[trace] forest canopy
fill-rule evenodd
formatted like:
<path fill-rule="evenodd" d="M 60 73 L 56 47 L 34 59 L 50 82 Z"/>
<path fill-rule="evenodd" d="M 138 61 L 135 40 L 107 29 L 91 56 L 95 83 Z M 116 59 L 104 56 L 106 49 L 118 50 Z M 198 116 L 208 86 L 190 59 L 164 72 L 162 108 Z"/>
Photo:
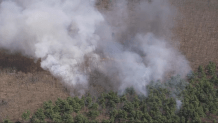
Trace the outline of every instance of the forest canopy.
<path fill-rule="evenodd" d="M 217 122 L 218 118 L 218 91 L 217 87 L 218 83 L 218 79 L 217 77 L 218 73 L 216 66 L 213 62 L 209 62 L 208 66 L 199 66 L 198 70 L 187 75 L 187 79 L 185 80 L 181 79 L 180 76 L 174 76 L 166 82 L 162 83 L 157 83 L 151 82 L 151 84 L 147 86 L 148 96 L 138 95 L 133 88 L 127 88 L 123 95 L 119 95 L 115 92 L 111 91 L 106 93 L 102 93 L 99 97 L 97 97 L 87 94 L 81 97 L 69 97 L 65 99 L 58 98 L 55 102 L 50 101 L 44 102 L 42 106 L 35 112 L 31 112 L 27 111 L 23 113 L 22 117 L 22 121 L 17 122 L 31 122 L 35 123 L 40 122 L 61 122 L 72 123 L 70 122 L 79 123 L 111 123 L 122 122 L 131 123 L 135 122 L 140 123 L 188 123 L 213 122 Z M 4 122 L 5 123 L 11 122 L 7 118 Z"/>

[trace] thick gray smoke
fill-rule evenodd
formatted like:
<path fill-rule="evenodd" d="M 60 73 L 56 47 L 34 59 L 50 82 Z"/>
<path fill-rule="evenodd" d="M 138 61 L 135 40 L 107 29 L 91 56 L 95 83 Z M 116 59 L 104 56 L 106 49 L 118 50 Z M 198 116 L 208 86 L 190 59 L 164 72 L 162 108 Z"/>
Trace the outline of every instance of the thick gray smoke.
<path fill-rule="evenodd" d="M 167 1 L 157 0 L 150 2 L 140 2 L 140 4 L 132 4 L 125 0 L 118 0 L 111 5 L 110 10 L 106 11 L 104 10 L 100 11 L 95 6 L 95 0 L 8 0 L 0 2 L 0 47 L 8 50 L 12 52 L 19 52 L 28 57 L 33 57 L 36 59 L 41 59 L 41 67 L 46 70 L 50 71 L 56 77 L 61 78 L 66 85 L 76 87 L 79 93 L 83 93 L 88 88 L 90 73 L 94 71 L 98 71 L 109 78 L 109 82 L 114 90 L 122 92 L 127 87 L 133 86 L 138 93 L 146 94 L 145 87 L 151 81 L 164 80 L 166 76 L 170 73 L 174 75 L 178 74 L 184 77 L 190 70 L 188 62 L 182 54 L 170 45 L 170 29 L 172 26 L 172 20 L 174 8 L 169 5 Z M 99 84 L 106 87 L 107 83 L 103 81 Z"/>

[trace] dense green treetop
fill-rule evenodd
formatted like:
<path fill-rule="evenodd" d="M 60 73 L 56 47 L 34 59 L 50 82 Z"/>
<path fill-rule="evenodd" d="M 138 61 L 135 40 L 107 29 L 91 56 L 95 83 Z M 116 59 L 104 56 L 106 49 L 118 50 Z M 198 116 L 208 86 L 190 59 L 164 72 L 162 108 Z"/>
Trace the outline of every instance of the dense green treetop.
<path fill-rule="evenodd" d="M 94 97 L 89 94 L 85 95 L 81 98 L 75 97 L 69 97 L 66 99 L 62 99 L 58 98 L 56 102 L 48 101 L 43 103 L 42 108 L 40 108 L 35 112 L 30 113 L 29 111 L 24 112 L 22 115 L 23 122 L 61 122 L 72 123 L 70 122 L 79 123 L 103 123 L 126 122 L 132 123 L 132 122 L 155 123 L 165 123 L 169 122 L 174 123 L 188 123 L 213 122 L 217 122 L 218 108 L 218 91 L 217 86 L 218 82 L 216 65 L 211 61 L 207 66 L 199 66 L 198 71 L 189 73 L 186 80 L 180 78 L 180 76 L 174 76 L 165 82 L 151 82 L 147 87 L 147 95 L 137 95 L 137 94 L 133 87 L 127 88 L 123 95 L 119 95 L 115 92 L 111 91 L 107 93 L 102 93 L 98 98 Z M 11 121 L 5 119 L 3 122 L 7 123 Z"/>

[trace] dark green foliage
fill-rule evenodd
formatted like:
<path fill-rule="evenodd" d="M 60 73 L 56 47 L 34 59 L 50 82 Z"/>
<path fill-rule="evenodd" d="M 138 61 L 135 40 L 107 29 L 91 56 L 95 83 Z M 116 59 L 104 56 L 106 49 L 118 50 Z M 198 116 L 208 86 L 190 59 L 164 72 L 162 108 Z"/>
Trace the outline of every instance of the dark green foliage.
<path fill-rule="evenodd" d="M 56 112 L 52 114 L 52 120 L 55 122 L 61 122 L 62 121 L 61 116 L 58 112 Z"/>
<path fill-rule="evenodd" d="M 2 122 L 5 123 L 13 123 L 8 119 L 6 119 Z"/>
<path fill-rule="evenodd" d="M 137 110 L 135 114 L 135 119 L 139 119 L 137 120 L 141 119 L 142 115 L 143 115 L 142 111 L 138 110 Z"/>
<path fill-rule="evenodd" d="M 198 71 L 198 76 L 201 78 L 205 78 L 206 76 L 204 69 L 202 66 L 199 66 Z"/>
<path fill-rule="evenodd" d="M 105 120 L 105 119 L 101 122 L 104 123 L 111 123 L 111 121 L 109 120 Z"/>
<path fill-rule="evenodd" d="M 115 108 L 116 105 L 114 101 L 113 100 L 109 100 L 107 104 L 107 106 L 111 108 Z"/>
<path fill-rule="evenodd" d="M 78 113 L 81 109 L 82 108 L 80 104 L 78 103 L 77 102 L 74 106 L 74 112 Z"/>
<path fill-rule="evenodd" d="M 86 99 L 86 104 L 85 102 L 86 106 L 89 106 L 91 104 L 92 100 L 92 99 L 89 95 Z"/>
<path fill-rule="evenodd" d="M 100 113 L 98 112 L 100 111 L 92 110 L 88 112 L 88 117 L 93 118 L 91 119 L 95 119 L 98 115 L 99 116 Z"/>
<path fill-rule="evenodd" d="M 85 105 L 85 98 L 84 95 L 78 103 L 80 104 L 81 108 L 82 109 Z"/>
<path fill-rule="evenodd" d="M 34 123 L 39 123 L 44 121 L 40 121 L 36 116 L 37 115 L 33 115 L 31 119 L 31 122 Z"/>
<path fill-rule="evenodd" d="M 69 113 L 64 113 L 62 117 L 62 122 L 67 123 L 72 123 L 73 122 L 73 118 L 72 115 L 68 114 Z"/>
<path fill-rule="evenodd" d="M 120 100 L 117 94 L 117 93 L 110 91 L 112 92 L 110 92 L 106 95 L 106 99 L 110 100 L 108 101 L 114 101 L 112 102 L 119 103 L 120 101 Z"/>
<path fill-rule="evenodd" d="M 209 75 L 214 75 L 216 71 L 216 67 L 215 63 L 214 63 L 210 61 L 206 68 L 208 72 Z"/>
<path fill-rule="evenodd" d="M 43 109 L 39 108 L 36 112 L 35 115 L 36 119 L 38 119 L 40 121 L 44 121 L 44 120 L 46 116 L 45 117 Z"/>
<path fill-rule="evenodd" d="M 62 100 L 62 99 L 58 98 L 58 100 L 55 102 L 56 106 L 58 106 L 59 107 L 59 112 L 61 112 L 61 113 L 72 113 L 73 112 L 73 107 L 69 104 L 67 100 Z M 77 103 L 76 103 L 77 104 Z M 76 106 L 77 106 L 77 105 Z"/>
<path fill-rule="evenodd" d="M 105 109 L 106 107 L 105 103 L 102 104 L 102 109 Z"/>
<path fill-rule="evenodd" d="M 54 107 L 51 101 L 47 101 L 49 102 L 44 102 L 43 106 L 44 110 L 44 113 L 47 118 L 51 118 L 51 120 L 54 113 L 53 107 L 54 109 Z M 58 108 L 58 110 L 59 110 L 59 109 Z"/>
<path fill-rule="evenodd" d="M 127 94 L 134 95 L 136 93 L 133 87 L 129 87 L 131 88 L 128 88 L 125 90 Z"/>
<path fill-rule="evenodd" d="M 131 102 L 127 101 L 124 103 L 123 109 L 128 112 L 131 112 L 134 108 L 134 106 Z"/>
<path fill-rule="evenodd" d="M 86 117 L 79 113 L 74 119 L 75 119 L 74 122 L 77 123 L 88 123 L 88 121 L 87 117 Z"/>
<path fill-rule="evenodd" d="M 178 76 L 171 77 L 170 79 L 163 83 L 159 82 L 151 82 L 147 87 L 147 95 L 137 95 L 133 87 L 127 88 L 124 94 L 118 96 L 116 92 L 102 93 L 100 97 L 96 98 L 90 95 L 84 96 L 81 99 L 77 97 L 68 97 L 66 100 L 58 98 L 54 104 L 50 101 L 44 102 L 43 109 L 39 109 L 35 112 L 31 118 L 31 122 L 44 122 L 48 119 L 50 121 L 55 122 L 59 122 L 92 123 L 114 123 L 118 122 L 135 123 L 178 123 L 200 123 L 204 121 L 215 122 L 217 121 L 218 109 L 218 78 L 216 74 L 216 65 L 211 62 L 206 67 L 200 66 L 199 67 L 197 72 L 193 72 L 188 75 L 188 82 L 182 79 Z M 25 112 L 22 116 L 22 119 L 27 121 L 29 116 L 29 112 Z M 107 118 L 105 119 L 99 120 L 100 117 Z"/>
<path fill-rule="evenodd" d="M 127 100 L 126 95 L 123 95 L 120 99 L 121 102 L 123 102 Z"/>
<path fill-rule="evenodd" d="M 24 121 L 29 120 L 30 115 L 30 111 L 28 109 L 26 113 L 25 111 L 22 115 L 22 118 Z"/>
<path fill-rule="evenodd" d="M 72 108 L 71 110 L 70 108 L 71 113 L 73 111 L 77 113 L 82 109 L 82 106 L 83 108 L 85 104 L 84 101 L 86 99 L 82 99 L 80 100 L 79 98 L 75 98 L 69 97 L 68 96 L 67 101 Z"/>
<path fill-rule="evenodd" d="M 110 117 L 117 117 L 115 116 L 119 113 L 118 112 L 115 108 L 114 110 L 110 112 Z"/>
<path fill-rule="evenodd" d="M 100 123 L 96 120 L 89 120 L 89 123 Z"/>
<path fill-rule="evenodd" d="M 97 110 L 98 108 L 98 104 L 97 103 L 93 103 L 89 108 L 90 109 Z"/>
<path fill-rule="evenodd" d="M 98 100 L 99 104 L 101 104 L 105 103 L 105 99 L 102 95 Z"/>
<path fill-rule="evenodd" d="M 127 119 L 127 115 L 128 113 L 124 110 L 119 109 L 118 112 L 118 113 L 117 117 L 120 118 Z"/>

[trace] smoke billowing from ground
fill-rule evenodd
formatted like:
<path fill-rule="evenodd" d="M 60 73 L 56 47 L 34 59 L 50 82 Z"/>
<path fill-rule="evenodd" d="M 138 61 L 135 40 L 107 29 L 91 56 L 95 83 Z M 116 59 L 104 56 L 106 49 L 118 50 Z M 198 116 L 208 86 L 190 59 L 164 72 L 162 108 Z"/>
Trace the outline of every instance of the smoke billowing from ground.
<path fill-rule="evenodd" d="M 118 0 L 112 4 L 109 11 L 102 10 L 101 13 L 95 6 L 96 1 L 91 0 L 8 0 L 3 0 L 0 5 L 0 47 L 8 50 L 12 52 L 19 52 L 28 57 L 33 57 L 36 59 L 41 59 L 41 67 L 51 72 L 55 76 L 62 79 L 67 86 L 72 86 L 82 95 L 89 86 L 91 71 L 97 71 L 109 79 L 108 81 L 96 82 L 105 88 L 109 85 L 111 89 L 118 91 L 122 93 L 125 88 L 133 86 L 138 93 L 146 94 L 145 86 L 151 81 L 164 80 L 166 76 L 170 73 L 174 75 L 179 74 L 184 77 L 190 70 L 188 63 L 184 56 L 169 43 L 171 34 L 170 31 L 173 25 L 174 9 L 167 1 L 157 0 L 150 2 L 145 1 L 138 4 L 132 4 L 125 0 Z"/>

